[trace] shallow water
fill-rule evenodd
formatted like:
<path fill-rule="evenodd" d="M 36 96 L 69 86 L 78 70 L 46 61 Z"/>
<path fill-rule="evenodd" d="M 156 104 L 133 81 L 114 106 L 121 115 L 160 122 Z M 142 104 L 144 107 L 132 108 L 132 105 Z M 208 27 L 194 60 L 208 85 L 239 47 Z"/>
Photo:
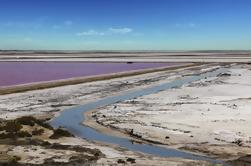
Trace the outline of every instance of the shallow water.
<path fill-rule="evenodd" d="M 130 150 L 135 151 L 151 154 L 158 156 L 167 157 L 179 157 L 188 159 L 199 160 L 204 160 L 209 161 L 212 163 L 224 163 L 221 161 L 217 160 L 206 157 L 195 155 L 190 153 L 168 148 L 161 147 L 153 145 L 147 144 L 134 144 L 130 139 L 113 136 L 104 134 L 86 126 L 83 126 L 82 123 L 84 119 L 83 113 L 100 107 L 116 103 L 122 101 L 127 100 L 146 95 L 173 88 L 181 87 L 182 85 L 196 81 L 206 77 L 213 77 L 218 75 L 218 74 L 226 71 L 226 69 L 222 68 L 217 70 L 199 75 L 189 76 L 183 78 L 178 80 L 175 80 L 171 82 L 157 86 L 152 87 L 141 90 L 130 92 L 120 95 L 109 97 L 73 108 L 64 111 L 57 117 L 50 122 L 53 127 L 57 127 L 61 126 L 65 128 L 74 134 L 74 135 L 94 141 L 99 141 L 107 143 L 113 143 Z"/>
<path fill-rule="evenodd" d="M 0 62 L 0 86 L 8 86 L 22 84 L 37 82 L 64 79 L 76 77 L 90 76 L 104 74 L 114 73 L 119 72 L 136 70 L 152 68 L 160 67 L 177 65 L 179 63 L 135 63 L 131 64 L 123 63 L 80 63 L 70 62 L 72 63 L 66 62 Z"/>

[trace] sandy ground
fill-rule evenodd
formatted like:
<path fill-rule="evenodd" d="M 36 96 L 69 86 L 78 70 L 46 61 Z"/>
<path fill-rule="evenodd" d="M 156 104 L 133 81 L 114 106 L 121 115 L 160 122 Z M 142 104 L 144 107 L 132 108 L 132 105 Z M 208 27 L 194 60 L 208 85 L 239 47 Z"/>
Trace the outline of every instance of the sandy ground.
<path fill-rule="evenodd" d="M 141 139 L 157 142 L 177 148 L 206 154 L 226 159 L 232 159 L 251 154 L 251 122 L 250 118 L 251 114 L 251 65 L 234 65 L 228 69 L 228 74 L 223 75 L 212 78 L 207 78 L 179 88 L 162 91 L 158 93 L 145 96 L 101 108 L 92 112 L 98 123 L 107 127 L 111 127 L 123 132 L 133 131 L 133 134 L 142 137 Z M 94 125 L 91 127 L 98 127 Z"/>
<path fill-rule="evenodd" d="M 164 71 L 153 73 L 140 75 L 131 77 L 114 79 L 110 80 L 60 87 L 14 94 L 0 96 L 0 113 L 1 121 L 9 119 L 15 119 L 22 116 L 29 115 L 37 117 L 50 117 L 57 116 L 61 110 L 82 104 L 125 91 L 142 88 L 163 83 L 177 79 L 187 74 L 194 74 L 202 72 L 206 70 L 212 70 L 219 67 L 215 65 L 205 65 L 201 68 L 193 68 L 181 69 L 173 71 Z M 117 165 L 119 160 L 120 159 L 126 162 L 126 164 L 132 164 L 126 159 L 131 158 L 136 159 L 136 165 L 163 165 L 208 165 L 208 163 L 201 161 L 195 161 L 173 158 L 164 158 L 154 157 L 149 155 L 137 153 L 125 150 L 113 145 L 106 145 L 95 142 L 90 142 L 86 140 L 78 138 L 62 138 L 55 140 L 48 139 L 48 136 L 38 137 L 44 141 L 49 141 L 50 143 L 57 142 L 64 145 L 66 144 L 71 145 L 79 145 L 82 147 L 93 149 L 95 148 L 101 151 L 104 156 L 99 159 L 95 164 L 113 165 Z M 80 154 L 72 150 L 48 149 L 38 145 L 27 145 L 15 143 L 15 146 L 4 143 L 6 140 L 0 140 L 0 156 L 1 160 L 6 157 L 15 156 L 21 157 L 20 163 L 28 163 L 32 164 L 37 163 L 37 164 L 52 160 L 58 162 L 68 162 L 71 157 Z"/>

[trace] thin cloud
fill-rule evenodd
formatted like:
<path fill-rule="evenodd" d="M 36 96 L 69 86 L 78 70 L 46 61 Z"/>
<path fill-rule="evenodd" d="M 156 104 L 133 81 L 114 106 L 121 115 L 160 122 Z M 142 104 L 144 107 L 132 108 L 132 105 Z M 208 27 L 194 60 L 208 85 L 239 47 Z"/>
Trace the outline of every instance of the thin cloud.
<path fill-rule="evenodd" d="M 82 32 L 75 34 L 78 36 L 102 36 L 106 34 L 103 32 L 99 32 L 94 30 L 90 30 L 88 31 Z"/>
<path fill-rule="evenodd" d="M 121 34 L 123 35 L 126 34 L 133 32 L 133 29 L 129 28 L 110 28 L 105 31 L 97 31 L 92 29 L 88 31 L 81 32 L 76 34 L 78 36 L 102 36 L 106 35 Z"/>
<path fill-rule="evenodd" d="M 116 34 L 125 34 L 129 33 L 133 31 L 133 29 L 129 28 L 109 28 L 109 31 Z"/>

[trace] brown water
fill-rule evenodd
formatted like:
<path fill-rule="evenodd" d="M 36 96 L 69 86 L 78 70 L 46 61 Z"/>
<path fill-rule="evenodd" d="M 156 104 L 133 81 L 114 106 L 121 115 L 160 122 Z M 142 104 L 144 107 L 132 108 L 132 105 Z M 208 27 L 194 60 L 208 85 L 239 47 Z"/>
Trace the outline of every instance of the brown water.
<path fill-rule="evenodd" d="M 9 86 L 36 82 L 56 80 L 71 78 L 77 77 L 90 76 L 113 73 L 128 71 L 145 69 L 152 68 L 177 65 L 179 63 L 134 63 L 130 64 L 124 63 L 85 63 L 51 62 L 0 62 L 0 86 Z"/>

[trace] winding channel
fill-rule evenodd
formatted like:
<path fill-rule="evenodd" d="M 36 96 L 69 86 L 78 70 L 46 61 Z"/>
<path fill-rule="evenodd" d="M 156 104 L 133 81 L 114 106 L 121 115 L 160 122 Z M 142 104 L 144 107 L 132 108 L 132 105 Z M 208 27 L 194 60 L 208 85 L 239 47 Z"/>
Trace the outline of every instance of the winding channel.
<path fill-rule="evenodd" d="M 227 164 L 222 161 L 207 157 L 198 155 L 195 155 L 191 153 L 173 149 L 150 144 L 133 144 L 131 140 L 127 138 L 122 138 L 117 136 L 113 136 L 101 133 L 89 127 L 82 125 L 82 123 L 85 119 L 83 114 L 88 111 L 104 106 L 127 100 L 150 94 L 156 93 L 168 89 L 181 87 L 182 85 L 197 81 L 206 77 L 214 77 L 221 73 L 228 71 L 226 68 L 219 68 L 219 69 L 198 75 L 186 76 L 182 78 L 166 83 L 156 86 L 134 91 L 135 92 L 127 92 L 121 95 L 116 95 L 111 97 L 107 97 L 103 99 L 85 104 L 74 108 L 68 109 L 64 111 L 57 117 L 53 119 L 50 123 L 53 127 L 58 127 L 60 126 L 65 128 L 69 131 L 76 136 L 84 138 L 88 140 L 94 141 L 98 141 L 106 143 L 110 143 L 119 145 L 119 146 L 127 149 L 133 151 L 141 152 L 157 156 L 164 157 L 178 157 L 187 159 L 208 161 L 214 164 Z"/>

